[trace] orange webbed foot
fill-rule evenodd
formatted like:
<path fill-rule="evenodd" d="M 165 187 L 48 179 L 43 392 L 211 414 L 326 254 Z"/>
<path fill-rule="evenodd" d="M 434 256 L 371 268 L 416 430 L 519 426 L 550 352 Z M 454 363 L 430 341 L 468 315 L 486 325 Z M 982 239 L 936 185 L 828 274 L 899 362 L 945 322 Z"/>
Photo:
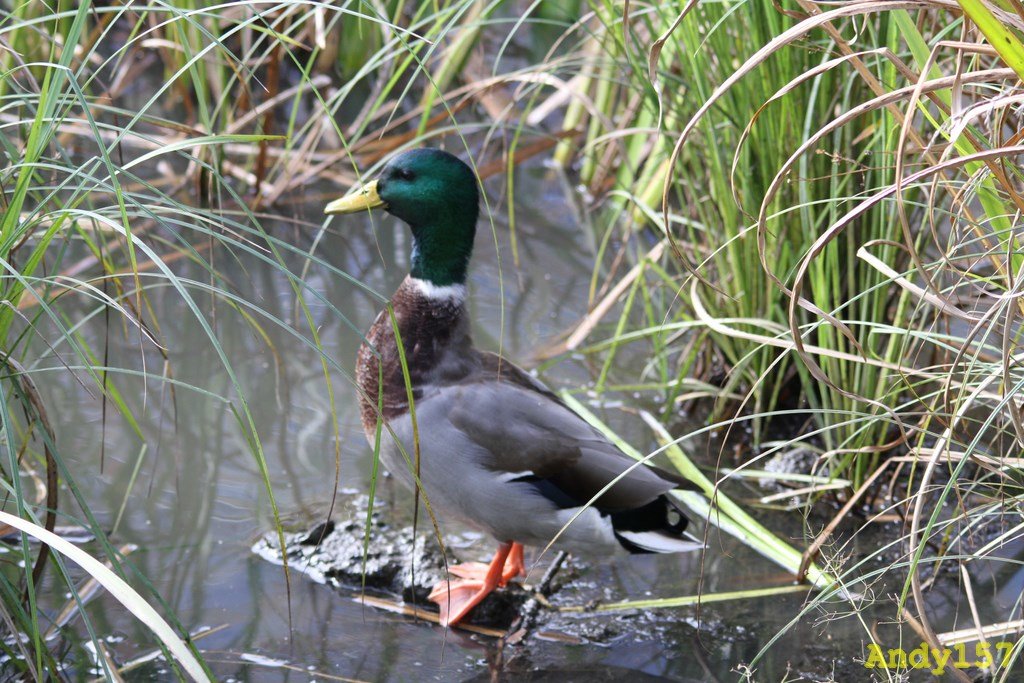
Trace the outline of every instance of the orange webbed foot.
<path fill-rule="evenodd" d="M 437 604 L 439 608 L 439 623 L 443 626 L 453 626 L 457 624 L 494 589 L 487 588 L 484 582 L 471 579 L 450 581 L 442 581 L 435 585 L 428 599 Z"/>
<path fill-rule="evenodd" d="M 448 567 L 448 574 L 464 579 L 474 579 L 482 582 L 485 579 L 490 565 L 479 562 L 467 562 Z"/>
<path fill-rule="evenodd" d="M 454 581 L 442 581 L 435 585 L 427 599 L 438 604 L 440 611 L 440 623 L 444 626 L 453 626 L 457 624 L 496 587 L 504 586 L 513 578 L 525 574 L 522 545 L 518 543 L 502 543 L 489 565 L 475 562 L 452 566 L 449 573 L 462 578 Z"/>
<path fill-rule="evenodd" d="M 504 562 L 498 586 L 505 587 L 512 579 L 526 575 L 523 546 L 519 543 L 512 543 L 507 558 Z M 449 567 L 448 573 L 463 579 L 471 579 L 481 581 L 485 581 L 492 565 L 479 562 L 468 562 Z"/>

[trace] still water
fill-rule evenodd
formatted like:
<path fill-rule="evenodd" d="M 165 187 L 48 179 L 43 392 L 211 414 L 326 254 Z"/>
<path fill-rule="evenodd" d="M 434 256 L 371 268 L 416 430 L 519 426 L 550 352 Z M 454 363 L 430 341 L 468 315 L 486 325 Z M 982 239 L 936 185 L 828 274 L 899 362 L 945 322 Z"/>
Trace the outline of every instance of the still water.
<path fill-rule="evenodd" d="M 109 327 L 110 365 L 150 373 L 150 379 L 122 373 L 111 376 L 119 392 L 132 399 L 139 435 L 111 410 L 104 425 L 99 397 L 61 372 L 36 374 L 57 426 L 59 443 L 84 497 L 116 546 L 130 542 L 139 548 L 128 557 L 186 628 L 221 627 L 198 643 L 219 679 L 255 681 L 364 680 L 488 680 L 498 671 L 515 680 L 730 680 L 799 609 L 806 595 L 796 594 L 748 602 L 601 617 L 579 616 L 578 630 L 571 639 L 552 634 L 499 650 L 492 639 L 452 631 L 362 606 L 345 594 L 292 573 L 289 589 L 282 569 L 249 553 L 253 540 L 273 526 L 270 500 L 236 413 L 239 403 L 224 364 L 195 315 L 163 278 L 148 278 L 148 294 L 174 383 L 160 381 L 164 360 L 131 329 L 114 322 Z M 278 506 L 288 528 L 304 529 L 325 517 L 335 489 L 335 429 L 339 438 L 337 487 L 348 494 L 367 490 L 371 454 L 362 434 L 350 379 L 360 338 L 382 305 L 381 296 L 295 254 L 285 259 L 329 304 L 307 295 L 308 313 L 330 359 L 334 411 L 318 353 L 303 342 L 311 333 L 291 285 L 281 272 L 243 253 L 211 253 L 222 279 L 286 327 L 254 311 L 258 331 L 224 300 L 214 299 L 199 286 L 210 278 L 203 270 L 180 261 L 175 267 L 180 276 L 195 279 L 194 302 L 214 332 L 245 395 L 260 436 Z M 590 228 L 581 225 L 573 187 L 556 172 L 532 163 L 517 171 L 517 222 L 518 264 L 513 257 L 501 182 L 487 183 L 494 227 L 482 220 L 469 284 L 477 344 L 529 366 L 535 351 L 578 323 L 586 309 L 595 246 Z M 613 601 L 733 590 L 786 583 L 784 572 L 729 539 L 712 532 L 708 555 L 580 558 L 568 572 L 557 602 L 585 601 L 597 595 Z M 410 237 L 389 215 L 335 217 L 321 236 L 321 208 L 331 188 L 315 188 L 263 222 L 268 230 L 385 295 L 395 288 L 406 272 Z M 788 672 L 828 677 L 837 667 L 855 671 L 864 653 L 864 630 L 855 618 L 816 626 L 812 615 L 776 646 L 758 668 L 757 680 L 778 680 Z M 120 664 L 154 649 L 154 640 L 114 601 L 101 593 L 87 606 L 91 624 Z M 642 451 L 654 450 L 654 439 L 635 415 L 613 408 L 614 394 L 592 407 Z M 540 374 L 553 387 L 585 387 L 596 371 L 580 359 L 565 359 Z M 385 481 L 379 494 L 387 516 L 407 520 L 410 496 Z M 69 315 L 83 318 L 83 333 L 99 349 L 107 329 L 84 300 L 79 311 L 69 303 Z M 166 680 L 173 675 L 159 660 L 127 673 L 132 680 Z M 623 357 L 619 380 L 635 381 L 643 359 Z M 494 548 L 485 539 L 461 552 L 467 559 L 484 559 Z M 801 520 L 792 514 L 783 531 L 796 542 L 801 536 Z M 81 649 L 70 658 L 83 663 L 89 657 Z M 650 398 L 625 396 L 627 406 Z"/>

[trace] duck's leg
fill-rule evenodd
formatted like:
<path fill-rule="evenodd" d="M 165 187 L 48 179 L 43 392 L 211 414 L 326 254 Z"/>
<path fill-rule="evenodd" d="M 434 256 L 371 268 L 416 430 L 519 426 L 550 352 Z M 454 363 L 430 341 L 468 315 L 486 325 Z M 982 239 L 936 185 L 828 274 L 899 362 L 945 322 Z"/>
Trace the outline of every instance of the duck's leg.
<path fill-rule="evenodd" d="M 465 578 L 454 581 L 440 581 L 433 589 L 428 598 L 440 607 L 440 623 L 444 626 L 454 625 L 463 619 L 470 610 L 478 604 L 491 592 L 502 583 L 506 561 L 516 543 L 501 543 L 482 579 L 478 578 Z"/>
<path fill-rule="evenodd" d="M 517 577 L 526 575 L 524 559 L 524 548 L 521 543 L 513 542 L 503 568 L 501 577 L 498 586 L 505 587 L 509 581 Z M 466 579 L 484 580 L 492 564 L 486 564 L 478 562 L 469 562 L 451 566 L 448 570 L 450 574 Z"/>
<path fill-rule="evenodd" d="M 520 543 L 514 542 L 504 568 L 501 585 L 505 586 L 510 580 L 519 576 L 526 576 L 526 570 L 524 558 L 524 546 Z"/>

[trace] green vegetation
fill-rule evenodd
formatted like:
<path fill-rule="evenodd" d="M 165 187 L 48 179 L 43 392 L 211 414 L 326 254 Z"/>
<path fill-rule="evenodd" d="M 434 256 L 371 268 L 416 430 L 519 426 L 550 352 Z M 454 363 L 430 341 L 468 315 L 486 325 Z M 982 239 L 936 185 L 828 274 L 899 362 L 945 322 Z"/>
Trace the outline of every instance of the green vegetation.
<path fill-rule="evenodd" d="M 1015 280 L 1022 254 L 1013 226 L 1020 205 L 1017 133 L 1013 132 L 1016 70 L 1021 15 L 995 14 L 984 3 L 964 3 L 990 39 L 1001 35 L 999 54 L 969 40 L 968 24 L 949 10 L 909 11 L 873 3 L 849 3 L 813 17 L 801 1 L 784 14 L 768 3 L 703 3 L 683 15 L 646 6 L 624 27 L 614 3 L 599 4 L 581 53 L 599 55 L 581 89 L 594 105 L 570 107 L 567 124 L 586 131 L 578 146 L 583 181 L 618 207 L 607 224 L 606 243 L 637 231 L 660 240 L 621 241 L 635 267 L 629 286 L 612 289 L 624 305 L 614 336 L 588 347 L 605 361 L 598 385 L 606 381 L 615 353 L 631 344 L 648 344 L 652 355 L 643 382 L 663 392 L 669 420 L 683 398 L 706 392 L 719 397 L 713 418 L 730 427 L 755 420 L 754 441 L 765 447 L 747 467 L 780 452 L 805 449 L 817 454 L 815 472 L 849 480 L 835 524 L 867 500 L 886 501 L 908 521 L 905 587 L 896 607 L 913 602 L 923 636 L 935 647 L 941 642 L 928 620 L 921 575 L 943 562 L 970 563 L 967 530 L 1001 519 L 1015 530 L 997 534 L 997 545 L 1019 537 L 1021 466 L 1009 444 L 1018 443 L 1016 351 L 1020 332 Z M 720 392 L 692 381 L 708 367 L 723 369 Z M 849 587 L 868 580 L 863 567 L 833 567 Z M 922 565 L 928 543 L 940 543 L 945 550 Z M 796 430 L 792 418 L 775 425 L 795 411 L 805 420 Z M 834 528 L 830 524 L 811 547 L 816 550 Z M 570 349 L 596 335 L 571 336 Z"/>
<path fill-rule="evenodd" d="M 280 359 L 274 332 L 314 354 L 332 418 L 336 463 L 342 459 L 333 381 L 350 376 L 352 360 L 323 353 L 317 308 L 356 332 L 367 324 L 317 290 L 310 268 L 362 284 L 317 252 L 319 222 L 302 241 L 264 225 L 301 191 L 332 196 L 374 169 L 396 149 L 443 142 L 516 196 L 516 167 L 529 159 L 553 159 L 585 187 L 597 247 L 590 293 L 594 307 L 558 348 L 593 360 L 595 391 L 639 390 L 650 407 L 651 443 L 678 463 L 696 461 L 722 496 L 708 508 L 753 534 L 750 546 L 803 574 L 814 560 L 845 589 L 819 592 L 806 610 L 836 599 L 857 616 L 863 595 L 884 571 L 829 539 L 854 517 L 894 513 L 905 525 L 891 541 L 900 559 L 884 568 L 906 578 L 889 617 L 912 618 L 929 644 L 944 642 L 928 619 L 926 576 L 948 565 L 962 570 L 964 604 L 971 603 L 971 563 L 1021 538 L 1021 277 L 1024 258 L 1016 225 L 1024 208 L 1019 81 L 1024 79 L 1024 12 L 1016 2 L 930 3 L 703 2 L 699 3 L 510 3 L 464 0 L 204 5 L 188 1 L 131 4 L 6 2 L 0 10 L 0 192 L 0 302 L 0 426 L 2 511 L 44 530 L 81 525 L 97 539 L 89 548 L 138 591 L 136 615 L 153 605 L 183 638 L 187 634 L 130 559 L 107 538 L 113 520 L 97 516 L 76 481 L 95 475 L 68 453 L 45 396 L 57 373 L 67 373 L 102 402 L 102 431 L 115 422 L 143 449 L 159 440 L 139 427 L 138 416 L 154 397 L 198 396 L 231 410 L 280 527 L 263 439 L 248 398 L 255 386 L 221 340 L 243 328 Z M 0 639 L 3 672 L 35 679 L 66 675 L 68 647 L 44 638 L 60 608 L 51 598 L 67 591 L 78 602 L 79 571 L 20 532 L 0 562 L 0 620 L 25 640 Z M 788 502 L 811 516 L 804 556 L 755 526 L 735 480 L 781 453 L 813 453 L 814 470 L 789 476 L 803 492 Z M 226 384 L 177 380 L 175 316 L 187 315 L 228 378 Z M 284 276 L 292 311 L 277 311 L 230 274 L 255 262 Z M 707 463 L 681 452 L 713 431 L 747 455 Z M 707 429 L 682 432 L 678 416 L 694 407 L 708 411 Z M 115 365 L 104 338 L 135 344 L 137 357 Z M 183 312 L 167 319 L 152 296 L 170 289 Z M 518 260 L 515 200 L 486 210 L 507 211 Z M 84 631 L 99 652 L 105 634 L 86 621 Z M 620 359 L 644 357 L 639 375 Z M 169 653 L 180 654 L 186 643 L 163 640 Z M 1020 617 L 1019 599 L 1004 621 Z M 1012 666 L 1023 666 L 1018 640 Z"/>

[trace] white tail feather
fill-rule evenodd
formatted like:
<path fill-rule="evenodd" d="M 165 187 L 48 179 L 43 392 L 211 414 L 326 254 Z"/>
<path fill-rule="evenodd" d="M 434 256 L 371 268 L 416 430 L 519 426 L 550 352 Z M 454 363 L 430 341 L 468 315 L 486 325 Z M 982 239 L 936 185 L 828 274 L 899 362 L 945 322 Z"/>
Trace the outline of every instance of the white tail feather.
<path fill-rule="evenodd" d="M 682 538 L 665 534 L 659 531 L 619 531 L 614 532 L 620 537 L 646 551 L 658 553 L 672 553 L 687 552 L 703 548 L 704 544 L 687 534 Z"/>

